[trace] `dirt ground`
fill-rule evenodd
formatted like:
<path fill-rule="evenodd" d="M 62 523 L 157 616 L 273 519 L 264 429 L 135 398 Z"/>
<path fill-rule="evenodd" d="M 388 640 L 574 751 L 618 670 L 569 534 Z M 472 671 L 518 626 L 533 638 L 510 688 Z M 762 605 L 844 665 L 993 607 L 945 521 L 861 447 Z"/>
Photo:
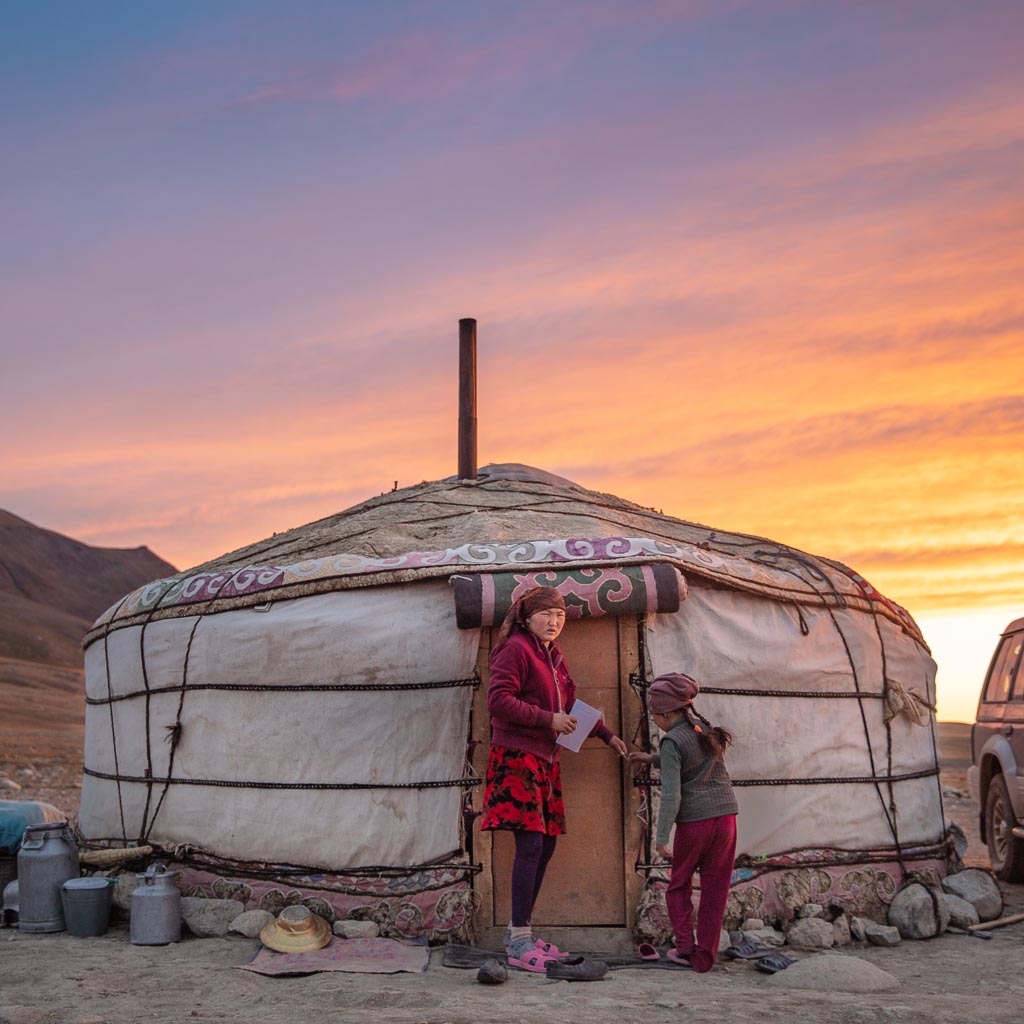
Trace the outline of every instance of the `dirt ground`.
<path fill-rule="evenodd" d="M 991 940 L 950 934 L 926 942 L 905 942 L 893 949 L 855 945 L 827 956 L 859 956 L 897 978 L 899 988 L 880 994 L 786 989 L 784 976 L 758 974 L 749 963 L 723 963 L 704 977 L 676 970 L 618 970 L 595 984 L 549 982 L 544 977 L 515 973 L 503 987 L 485 987 L 475 982 L 475 972 L 442 967 L 437 949 L 425 974 L 372 975 L 328 973 L 296 978 L 268 978 L 235 969 L 250 960 L 259 943 L 244 938 L 188 939 L 168 947 L 132 947 L 125 923 L 117 923 L 106 936 L 88 939 L 0 930 L 0 1024 L 120 1024 L 130 1022 L 262 1022 L 288 1024 L 315 1019 L 337 1022 L 395 1022 L 399 1024 L 486 1024 L 509 1021 L 620 1024 L 624 1021 L 752 1024 L 774 1019 L 811 1024 L 894 1022 L 976 1022 L 980 1024 L 1017 1024 L 1024 1019 L 1024 922 L 996 930 Z M 80 762 L 71 751 L 49 751 L 47 756 L 0 760 L 0 773 L 22 785 L 3 796 L 46 800 L 74 814 L 78 806 Z M 984 849 L 977 841 L 976 814 L 966 795 L 963 758 L 952 756 L 943 765 L 947 813 L 973 841 L 966 860 L 987 867 Z M 1007 914 L 1024 911 L 1024 886 L 1003 886 Z"/>

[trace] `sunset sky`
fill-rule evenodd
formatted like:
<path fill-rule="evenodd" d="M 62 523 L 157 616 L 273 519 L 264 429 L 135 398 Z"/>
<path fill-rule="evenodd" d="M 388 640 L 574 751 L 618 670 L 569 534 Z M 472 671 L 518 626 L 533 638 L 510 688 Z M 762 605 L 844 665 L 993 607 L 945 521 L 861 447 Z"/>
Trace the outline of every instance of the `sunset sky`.
<path fill-rule="evenodd" d="M 96 546 L 147 546 L 181 568 L 391 489 L 456 472 L 457 318 L 479 318 L 480 462 L 526 462 L 683 518 L 762 535 L 847 562 L 919 618 L 939 662 L 939 717 L 970 721 L 997 632 L 1024 607 L 1024 3 L 918 2 L 305 2 L 43 3 L 7 6 L 0 35 L 0 310 L 0 507 Z"/>

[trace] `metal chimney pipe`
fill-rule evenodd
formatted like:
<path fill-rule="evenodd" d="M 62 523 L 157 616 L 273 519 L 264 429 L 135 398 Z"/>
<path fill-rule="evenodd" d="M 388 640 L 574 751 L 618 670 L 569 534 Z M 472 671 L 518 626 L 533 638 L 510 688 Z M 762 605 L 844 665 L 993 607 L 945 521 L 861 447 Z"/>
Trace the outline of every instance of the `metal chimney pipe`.
<path fill-rule="evenodd" d="M 464 318 L 459 321 L 460 356 L 459 361 L 459 426 L 458 449 L 458 479 L 477 479 L 477 411 L 476 388 L 476 318 Z"/>

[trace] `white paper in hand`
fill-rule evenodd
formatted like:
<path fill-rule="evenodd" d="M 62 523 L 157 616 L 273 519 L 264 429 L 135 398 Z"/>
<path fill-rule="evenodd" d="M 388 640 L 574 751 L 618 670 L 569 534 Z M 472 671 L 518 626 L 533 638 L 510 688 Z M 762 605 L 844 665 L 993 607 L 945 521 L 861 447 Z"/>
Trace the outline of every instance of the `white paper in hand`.
<path fill-rule="evenodd" d="M 576 698 L 568 713 L 577 719 L 577 726 L 574 732 L 569 734 L 558 734 L 556 743 L 573 752 L 579 752 L 584 742 L 595 725 L 601 718 L 601 711 Z"/>

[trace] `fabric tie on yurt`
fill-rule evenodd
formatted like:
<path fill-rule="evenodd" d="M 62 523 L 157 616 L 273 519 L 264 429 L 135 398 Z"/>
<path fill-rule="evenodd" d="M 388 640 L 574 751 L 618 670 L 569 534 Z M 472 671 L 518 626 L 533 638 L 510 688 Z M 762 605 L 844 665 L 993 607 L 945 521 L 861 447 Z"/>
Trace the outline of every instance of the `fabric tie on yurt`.
<path fill-rule="evenodd" d="M 500 624 L 511 606 L 521 595 L 538 586 L 552 587 L 563 595 L 568 619 L 592 618 L 608 615 L 636 615 L 677 612 L 685 596 L 686 586 L 682 576 L 673 565 L 656 563 L 651 565 L 629 566 L 467 575 L 454 575 L 449 579 L 455 595 L 456 623 L 460 629 L 476 629 Z"/>

